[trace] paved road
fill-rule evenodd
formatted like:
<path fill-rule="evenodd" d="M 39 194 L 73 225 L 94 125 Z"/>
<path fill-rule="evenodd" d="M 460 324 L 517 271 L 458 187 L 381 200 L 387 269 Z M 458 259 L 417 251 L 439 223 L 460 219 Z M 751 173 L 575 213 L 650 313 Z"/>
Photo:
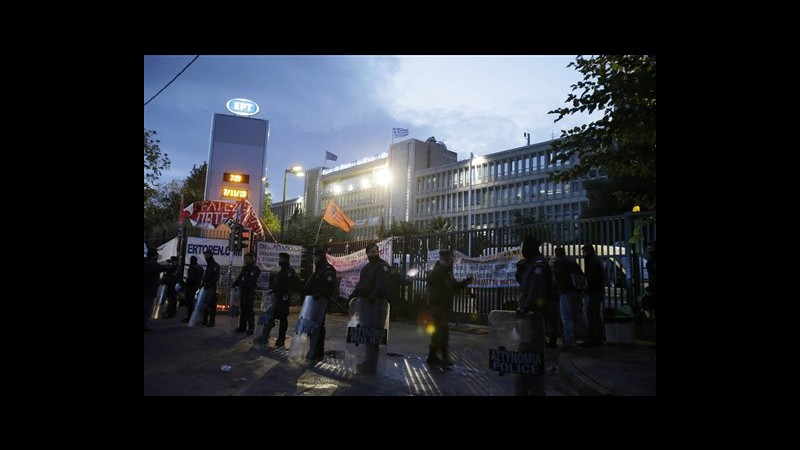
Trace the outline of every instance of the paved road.
<path fill-rule="evenodd" d="M 481 396 L 509 395 L 513 393 L 513 376 L 502 377 L 488 370 L 488 339 L 484 327 L 469 327 L 461 331 L 451 330 L 451 355 L 456 365 L 449 370 L 428 366 L 425 362 L 430 338 L 416 322 L 407 320 L 392 322 L 389 337 L 389 345 L 381 350 L 396 356 L 387 356 L 388 363 L 383 373 L 366 375 L 353 373 L 344 366 L 345 337 L 347 316 L 330 313 L 327 318 L 326 358 L 322 361 L 298 364 L 289 360 L 286 349 L 275 349 L 274 342 L 277 330 L 273 329 L 269 345 L 255 344 L 251 336 L 228 333 L 228 317 L 218 314 L 216 328 L 197 327 L 189 328 L 177 318 L 150 321 L 155 331 L 144 334 L 144 395 L 175 395 L 232 396 L 269 395 L 450 396 L 454 395 Z M 545 383 L 546 395 L 565 396 L 579 395 L 557 374 L 558 351 L 547 350 L 545 363 L 548 370 Z M 289 321 L 290 334 L 297 320 L 297 308 L 293 306 Z M 220 370 L 222 364 L 230 364 L 233 369 L 227 373 Z M 288 337 L 287 349 L 291 341 Z"/>

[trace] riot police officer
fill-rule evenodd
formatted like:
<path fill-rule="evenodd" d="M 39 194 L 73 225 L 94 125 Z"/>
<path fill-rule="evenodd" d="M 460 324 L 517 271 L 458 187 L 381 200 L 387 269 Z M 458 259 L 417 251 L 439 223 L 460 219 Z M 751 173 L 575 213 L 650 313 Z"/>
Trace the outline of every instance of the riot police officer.
<path fill-rule="evenodd" d="M 254 302 L 256 284 L 261 270 L 255 265 L 255 254 L 249 253 L 244 256 L 245 264 L 236 280 L 233 284 L 233 287 L 240 287 L 241 291 L 241 314 L 239 326 L 235 332 L 246 332 L 247 335 L 253 335 L 255 326 L 253 306 Z"/>
<path fill-rule="evenodd" d="M 213 254 L 209 249 L 204 252 L 204 258 L 207 264 L 201 283 L 202 287 L 210 291 L 209 303 L 204 313 L 203 325 L 210 327 L 214 327 L 215 325 L 216 305 L 217 301 L 216 289 L 220 276 L 220 265 L 213 259 Z"/>
<path fill-rule="evenodd" d="M 185 288 L 185 296 L 184 303 L 187 309 L 187 316 L 181 321 L 185 322 L 189 322 L 194 308 L 194 303 L 195 295 L 200 286 L 203 275 L 203 270 L 197 263 L 197 257 L 193 255 L 190 259 L 190 263 L 186 277 Z"/>
<path fill-rule="evenodd" d="M 171 256 L 166 264 L 170 267 L 166 270 L 162 281 L 166 286 L 166 292 L 167 308 L 163 318 L 170 318 L 176 316 L 177 300 L 177 293 L 175 286 L 178 280 L 182 278 L 182 274 L 183 266 L 179 264 L 177 256 Z"/>
<path fill-rule="evenodd" d="M 320 249 L 315 249 L 313 255 L 315 266 L 315 271 L 309 278 L 304 288 L 304 295 L 312 296 L 314 301 L 331 298 L 335 294 L 337 286 L 337 276 L 335 268 L 327 261 L 325 250 Z M 317 360 L 323 360 L 324 354 L 325 324 L 324 326 L 325 314 L 323 316 L 319 333 L 316 343 L 316 348 L 312 359 Z"/>
<path fill-rule="evenodd" d="M 369 262 L 361 270 L 359 280 L 354 289 L 351 298 L 357 297 L 366 298 L 370 304 L 374 304 L 376 300 L 383 300 L 387 299 L 388 289 L 388 282 L 390 267 L 388 263 L 380 258 L 377 243 L 369 243 L 366 248 L 366 253 Z M 374 372 L 377 361 L 379 346 L 375 344 L 364 344 L 367 353 L 362 370 L 366 372 Z"/>
<path fill-rule="evenodd" d="M 521 251 L 524 259 L 517 263 L 516 279 L 520 285 L 519 303 L 516 311 L 521 315 L 528 311 L 534 311 L 540 313 L 544 318 L 548 337 L 547 348 L 556 348 L 556 342 L 558 331 L 558 315 L 556 310 L 558 302 L 554 302 L 553 275 L 550 265 L 539 249 L 541 242 L 531 236 L 526 236 L 523 240 Z"/>
<path fill-rule="evenodd" d="M 454 294 L 459 290 L 464 288 L 472 283 L 472 276 L 458 282 L 453 276 L 453 255 L 450 250 L 442 249 L 439 253 L 439 260 L 427 277 L 428 295 L 428 303 L 435 327 L 431 339 L 427 364 L 441 364 L 447 366 L 453 365 L 448 354 L 449 331 L 447 319 L 447 313 L 451 306 Z M 437 359 L 437 350 L 442 354 L 442 360 Z"/>
<path fill-rule="evenodd" d="M 524 352 L 532 351 L 536 347 L 534 343 L 534 336 L 531 332 L 534 328 L 531 317 L 527 316 L 528 311 L 538 312 L 544 318 L 545 328 L 548 332 L 550 341 L 547 346 L 555 348 L 557 325 L 555 313 L 555 306 L 552 301 L 553 297 L 553 275 L 549 264 L 539 249 L 541 243 L 535 238 L 527 235 L 523 240 L 521 251 L 524 259 L 518 262 L 516 277 L 520 285 L 519 303 L 517 308 L 518 326 L 523 325 L 520 329 L 529 331 L 520 344 L 519 351 Z M 544 374 L 517 374 L 515 381 L 515 394 L 520 396 L 535 395 L 544 395 Z"/>
<path fill-rule="evenodd" d="M 286 332 L 288 327 L 288 317 L 292 291 L 299 282 L 297 275 L 294 269 L 290 267 L 290 257 L 288 253 L 282 252 L 278 254 L 280 271 L 270 273 L 270 284 L 271 289 L 267 293 L 274 295 L 275 303 L 275 312 L 274 317 L 269 320 L 272 322 L 266 325 L 270 331 L 274 324 L 275 320 L 279 321 L 278 337 L 275 343 L 275 347 L 283 347 L 285 343 Z M 266 338 L 270 333 L 266 330 L 264 339 L 266 344 Z"/>

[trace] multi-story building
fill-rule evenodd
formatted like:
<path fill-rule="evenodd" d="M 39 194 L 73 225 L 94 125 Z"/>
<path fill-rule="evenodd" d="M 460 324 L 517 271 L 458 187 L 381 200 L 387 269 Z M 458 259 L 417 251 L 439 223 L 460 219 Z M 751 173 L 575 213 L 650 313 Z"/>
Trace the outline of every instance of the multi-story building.
<path fill-rule="evenodd" d="M 306 171 L 306 184 L 305 188 L 306 208 L 316 214 L 322 214 L 329 200 L 333 199 L 355 223 L 349 235 L 353 240 L 370 239 L 375 237 L 382 223 L 388 228 L 393 218 L 398 221 L 409 221 L 413 219 L 413 213 L 409 207 L 414 201 L 413 185 L 414 174 L 420 170 L 455 162 L 457 158 L 456 153 L 448 150 L 444 144 L 429 138 L 425 143 L 416 139 L 408 139 L 391 145 L 389 151 L 353 162 L 339 165 L 329 169 L 317 168 Z"/>
<path fill-rule="evenodd" d="M 412 216 L 414 223 L 422 229 L 435 217 L 440 216 L 450 219 L 454 230 L 467 230 L 471 220 L 472 229 L 483 229 L 516 225 L 515 216 L 544 221 L 577 219 L 588 203 L 582 180 L 554 182 L 551 171 L 562 169 L 562 162 L 552 160 L 552 140 L 545 142 L 526 146 L 417 171 L 414 175 Z M 567 161 L 566 167 L 575 161 Z"/>
<path fill-rule="evenodd" d="M 299 197 L 295 198 L 286 200 L 286 210 L 285 212 L 287 221 L 296 213 L 304 211 L 304 197 Z M 281 218 L 282 208 L 283 202 L 273 202 L 270 206 L 270 211 L 280 220 Z"/>
<path fill-rule="evenodd" d="M 588 203 L 582 180 L 559 182 L 553 180 L 552 172 L 567 167 L 576 161 L 561 162 L 552 157 L 553 140 L 458 161 L 456 153 L 448 150 L 444 144 L 429 138 L 426 142 L 410 139 L 393 144 L 387 152 L 327 169 L 319 167 L 306 171 L 305 197 L 287 201 L 287 219 L 296 208 L 304 208 L 316 215 L 321 215 L 329 200 L 333 199 L 356 222 L 348 237 L 353 240 L 375 238 L 382 222 L 387 229 L 393 220 L 412 222 L 423 230 L 435 216 L 450 219 L 454 230 L 481 229 L 515 226 L 518 217 L 529 220 L 550 221 L 577 219 Z M 280 216 L 280 203 L 272 205 L 273 212 Z"/>

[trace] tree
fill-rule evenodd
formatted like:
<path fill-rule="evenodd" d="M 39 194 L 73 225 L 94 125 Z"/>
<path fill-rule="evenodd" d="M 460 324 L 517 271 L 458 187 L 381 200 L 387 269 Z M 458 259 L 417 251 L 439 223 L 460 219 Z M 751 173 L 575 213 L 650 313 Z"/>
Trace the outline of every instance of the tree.
<path fill-rule="evenodd" d="M 616 177 L 614 178 L 591 180 L 587 180 L 584 184 L 589 202 L 586 210 L 582 212 L 581 218 L 603 217 L 622 214 L 631 211 L 631 207 L 628 202 L 621 201 L 615 194 L 624 190 L 648 193 L 655 199 L 655 185 L 639 178 L 629 177 L 620 178 Z"/>
<path fill-rule="evenodd" d="M 152 137 L 158 133 L 155 131 L 144 129 L 144 181 L 145 189 L 149 188 L 152 190 L 154 186 L 157 186 L 162 170 L 167 170 L 170 166 L 170 162 L 167 153 L 162 153 L 159 145 L 160 141 Z"/>
<path fill-rule="evenodd" d="M 394 236 L 404 236 L 406 237 L 414 235 L 420 234 L 419 228 L 413 223 L 409 221 L 402 221 L 398 222 L 394 219 L 392 220 L 391 235 Z"/>
<path fill-rule="evenodd" d="M 177 221 L 180 202 L 180 194 L 183 184 L 175 179 L 154 189 L 154 194 L 151 199 L 144 204 L 144 229 L 145 235 L 167 235 L 172 236 L 177 233 Z"/>
<path fill-rule="evenodd" d="M 382 239 L 383 239 L 387 238 L 391 236 L 390 231 L 390 230 L 385 227 L 385 221 L 383 215 L 382 217 L 381 215 L 379 228 L 376 234 L 377 234 L 377 238 Z"/>
<path fill-rule="evenodd" d="M 452 231 L 453 227 L 450 219 L 438 216 L 431 219 L 431 220 L 427 225 L 427 231 L 431 233 L 444 233 Z"/>
<path fill-rule="evenodd" d="M 287 220 L 286 227 L 284 231 L 284 243 L 298 245 L 314 245 L 316 239 L 317 245 L 332 242 L 342 242 L 348 240 L 348 234 L 342 230 L 322 221 L 322 215 L 307 215 L 301 211 L 297 211 Z M 319 229 L 319 237 L 316 236 Z"/>
<path fill-rule="evenodd" d="M 184 207 L 185 207 L 197 201 L 202 201 L 205 196 L 205 190 L 207 171 L 207 162 L 205 162 L 198 168 L 194 164 L 190 173 L 190 174 L 184 182 L 181 192 L 184 196 Z"/>
<path fill-rule="evenodd" d="M 550 111 L 549 114 L 558 114 L 557 122 L 568 115 L 604 111 L 604 116 L 597 121 L 567 130 L 562 130 L 561 141 L 554 143 L 554 158 L 566 162 L 576 154 L 580 161 L 566 169 L 555 173 L 555 179 L 562 182 L 586 176 L 591 169 L 601 167 L 606 170 L 610 178 L 635 179 L 652 185 L 651 193 L 632 188 L 621 188 L 613 194 L 620 200 L 628 204 L 638 203 L 646 209 L 655 210 L 656 156 L 656 56 L 640 55 L 596 56 L 588 58 L 579 56 L 566 67 L 574 67 L 584 75 L 583 80 L 571 86 L 573 92 L 568 95 L 566 102 L 569 106 Z"/>
<path fill-rule="evenodd" d="M 281 232 L 280 220 L 278 216 L 272 212 L 270 208 L 272 204 L 271 194 L 268 189 L 269 187 L 269 183 L 266 179 L 264 183 L 265 189 L 265 194 L 261 218 L 265 225 L 274 236 L 276 236 Z"/>
<path fill-rule="evenodd" d="M 144 208 L 144 229 L 145 235 L 157 235 L 172 236 L 177 233 L 177 223 L 179 211 L 181 207 L 181 194 L 183 194 L 183 208 L 197 201 L 202 201 L 204 196 L 207 168 L 207 163 L 205 162 L 199 168 L 194 164 L 188 177 L 181 181 L 175 180 L 151 189 L 151 196 L 145 199 Z"/>

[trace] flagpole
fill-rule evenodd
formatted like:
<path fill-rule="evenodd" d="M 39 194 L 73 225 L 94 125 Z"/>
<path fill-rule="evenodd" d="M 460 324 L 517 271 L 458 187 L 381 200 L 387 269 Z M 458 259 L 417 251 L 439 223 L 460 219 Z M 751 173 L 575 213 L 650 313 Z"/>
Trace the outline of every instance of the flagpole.
<path fill-rule="evenodd" d="M 257 218 L 269 235 L 272 239 L 274 243 L 277 243 L 277 240 L 271 232 L 271 231 L 267 226 L 265 222 L 261 218 Z"/>
<path fill-rule="evenodd" d="M 315 246 L 316 246 L 318 238 L 320 233 L 321 227 L 322 221 L 323 223 L 323 218 L 321 218 L 320 223 L 318 227 L 318 232 L 315 238 L 314 245 Z M 323 216 L 324 218 L 324 215 Z"/>

